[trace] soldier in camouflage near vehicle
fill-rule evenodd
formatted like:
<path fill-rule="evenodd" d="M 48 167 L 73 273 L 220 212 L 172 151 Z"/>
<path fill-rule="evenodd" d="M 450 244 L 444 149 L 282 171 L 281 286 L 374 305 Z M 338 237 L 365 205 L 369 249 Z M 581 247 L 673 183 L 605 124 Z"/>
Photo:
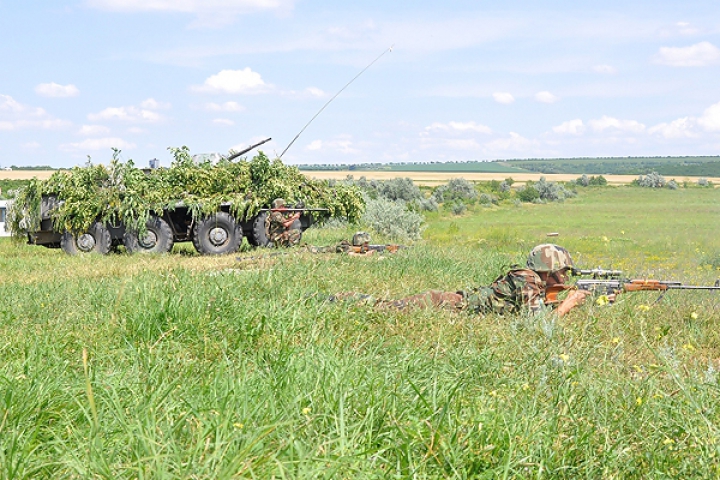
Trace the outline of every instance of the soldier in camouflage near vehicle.
<path fill-rule="evenodd" d="M 476 313 L 516 313 L 521 311 L 538 312 L 545 306 L 556 307 L 559 315 L 563 315 L 584 301 L 589 292 L 574 290 L 561 303 L 556 300 L 557 291 L 569 289 L 565 284 L 574 264 L 568 251 L 562 247 L 551 244 L 541 244 L 532 249 L 527 260 L 526 268 L 516 266 L 507 273 L 499 277 L 488 287 L 474 288 L 468 291 L 449 292 L 437 291 L 430 291 L 397 300 L 383 301 L 376 301 L 375 305 L 381 308 L 392 308 L 403 309 L 413 307 L 447 307 L 459 310 L 466 310 Z M 339 294 L 338 299 L 355 297 L 367 300 L 373 297 L 354 294 Z M 556 292 L 552 295 L 545 295 L 550 291 Z"/>
<path fill-rule="evenodd" d="M 284 199 L 278 198 L 273 201 L 271 210 L 266 221 L 266 228 L 269 241 L 276 247 L 288 247 L 297 245 L 300 241 L 301 233 L 298 228 L 294 228 L 293 224 L 300 218 L 302 212 L 288 212 Z"/>

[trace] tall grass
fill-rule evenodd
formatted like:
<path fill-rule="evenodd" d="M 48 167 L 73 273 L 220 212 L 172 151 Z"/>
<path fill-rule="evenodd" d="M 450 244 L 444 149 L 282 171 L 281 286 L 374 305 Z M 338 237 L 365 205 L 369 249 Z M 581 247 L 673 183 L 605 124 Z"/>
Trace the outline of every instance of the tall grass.
<path fill-rule="evenodd" d="M 652 293 L 624 295 L 611 307 L 589 303 L 560 320 L 550 311 L 537 316 L 477 316 L 448 311 L 380 311 L 360 302 L 327 302 L 330 293 L 352 290 L 390 299 L 432 288 L 450 290 L 490 283 L 507 265 L 523 261 L 527 251 L 551 230 L 588 266 L 622 266 L 629 275 L 648 273 L 708 284 L 718 273 L 703 259 L 720 249 L 713 227 L 718 211 L 717 192 L 693 191 L 636 192 L 630 189 L 601 189 L 562 204 L 484 209 L 451 219 L 431 217 L 424 241 L 395 255 L 362 258 L 301 253 L 237 260 L 235 256 L 212 258 L 193 255 L 68 257 L 61 252 L 0 241 L 0 478 L 577 478 L 717 477 L 718 473 L 718 378 L 720 351 L 717 294 L 670 292 L 658 303 Z M 306 231 L 306 242 L 332 241 L 344 231 Z M 453 236 L 442 233 L 455 224 Z"/>

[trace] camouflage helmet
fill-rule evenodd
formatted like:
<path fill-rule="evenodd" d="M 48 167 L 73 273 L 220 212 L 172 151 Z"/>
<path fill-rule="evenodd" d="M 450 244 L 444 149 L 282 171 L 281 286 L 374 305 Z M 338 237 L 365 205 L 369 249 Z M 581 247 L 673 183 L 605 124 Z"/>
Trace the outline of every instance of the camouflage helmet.
<path fill-rule="evenodd" d="M 272 208 L 275 209 L 281 208 L 285 206 L 285 200 L 281 198 L 276 198 L 272 203 Z"/>
<path fill-rule="evenodd" d="M 542 244 L 533 248 L 530 253 L 527 260 L 527 267 L 536 272 L 542 272 L 553 273 L 567 268 L 571 268 L 575 265 L 569 253 L 565 248 L 552 244 Z"/>
<path fill-rule="evenodd" d="M 361 246 L 367 243 L 368 244 L 370 243 L 371 239 L 370 235 L 366 232 L 357 232 L 353 235 L 352 240 L 352 245 L 355 246 Z"/>

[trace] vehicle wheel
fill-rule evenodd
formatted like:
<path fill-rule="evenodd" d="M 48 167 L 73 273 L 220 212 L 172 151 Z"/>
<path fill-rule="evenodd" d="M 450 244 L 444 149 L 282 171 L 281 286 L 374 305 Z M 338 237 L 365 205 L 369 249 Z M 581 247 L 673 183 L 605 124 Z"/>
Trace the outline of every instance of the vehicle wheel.
<path fill-rule="evenodd" d="M 60 245 L 63 251 L 71 255 L 90 253 L 108 254 L 111 248 L 111 237 L 107 228 L 101 222 L 95 222 L 87 231 L 79 235 L 75 235 L 70 232 L 66 232 L 62 235 Z"/>
<path fill-rule="evenodd" d="M 174 243 L 172 230 L 169 224 L 162 218 L 152 214 L 146 223 L 146 232 L 141 239 L 136 233 L 126 232 L 123 239 L 124 244 L 128 253 L 166 253 L 172 250 Z"/>
<path fill-rule="evenodd" d="M 252 235 L 248 240 L 253 246 L 265 247 L 269 246 L 270 242 L 266 226 L 266 222 L 269 212 L 265 211 L 255 217 L 252 224 Z"/>
<path fill-rule="evenodd" d="M 222 211 L 198 221 L 193 230 L 193 244 L 196 250 L 202 254 L 212 254 L 216 255 L 232 253 L 238 250 L 243 237 L 241 228 L 230 214 Z"/>

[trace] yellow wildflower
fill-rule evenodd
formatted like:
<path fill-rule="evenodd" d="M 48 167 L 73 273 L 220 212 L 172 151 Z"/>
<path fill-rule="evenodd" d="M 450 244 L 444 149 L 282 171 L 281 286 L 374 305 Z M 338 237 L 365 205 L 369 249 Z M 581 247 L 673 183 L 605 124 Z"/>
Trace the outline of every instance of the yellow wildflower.
<path fill-rule="evenodd" d="M 303 415 L 307 415 L 311 412 L 311 408 L 310 407 L 306 407 L 302 409 L 302 413 Z"/>
<path fill-rule="evenodd" d="M 600 306 L 603 306 L 608 304 L 609 302 L 607 295 L 600 295 L 596 300 L 596 304 Z"/>
<path fill-rule="evenodd" d="M 641 397 L 637 397 L 636 400 L 636 404 L 637 406 L 641 406 L 643 402 L 643 401 Z"/>

